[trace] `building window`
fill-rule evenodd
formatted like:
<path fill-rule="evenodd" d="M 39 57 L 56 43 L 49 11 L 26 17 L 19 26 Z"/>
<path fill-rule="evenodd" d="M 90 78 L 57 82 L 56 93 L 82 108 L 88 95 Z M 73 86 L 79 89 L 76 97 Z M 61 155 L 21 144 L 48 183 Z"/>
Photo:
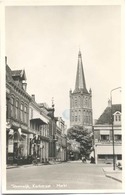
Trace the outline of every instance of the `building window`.
<path fill-rule="evenodd" d="M 116 112 L 114 115 L 114 122 L 118 122 L 121 121 L 121 113 L 120 112 Z"/>
<path fill-rule="evenodd" d="M 9 114 L 9 99 L 7 97 L 6 102 L 6 117 L 8 120 Z"/>
<path fill-rule="evenodd" d="M 84 121 L 84 125 L 86 122 L 86 113 L 84 109 L 83 113 Z"/>
<path fill-rule="evenodd" d="M 77 121 L 77 116 L 75 116 L 75 121 Z"/>
<path fill-rule="evenodd" d="M 14 117 L 15 110 L 14 107 L 14 99 L 15 98 L 11 97 L 11 117 Z"/>
<path fill-rule="evenodd" d="M 86 108 L 87 107 L 88 103 L 87 97 L 86 96 L 85 103 Z"/>
<path fill-rule="evenodd" d="M 15 114 L 16 119 L 19 119 L 19 101 L 17 99 L 16 101 Z"/>
<path fill-rule="evenodd" d="M 28 120 L 27 113 L 27 108 L 28 107 L 24 106 L 24 123 L 27 123 L 27 118 Z"/>
<path fill-rule="evenodd" d="M 75 106 L 77 106 L 77 99 L 75 99 Z"/>
<path fill-rule="evenodd" d="M 20 114 L 21 120 L 23 123 L 23 113 L 24 107 L 22 103 L 21 104 L 21 113 Z"/>
<path fill-rule="evenodd" d="M 32 120 L 33 116 L 33 109 L 31 107 L 31 114 L 30 112 L 31 116 L 30 116 Z"/>
<path fill-rule="evenodd" d="M 74 121 L 74 116 L 72 116 L 72 121 Z"/>

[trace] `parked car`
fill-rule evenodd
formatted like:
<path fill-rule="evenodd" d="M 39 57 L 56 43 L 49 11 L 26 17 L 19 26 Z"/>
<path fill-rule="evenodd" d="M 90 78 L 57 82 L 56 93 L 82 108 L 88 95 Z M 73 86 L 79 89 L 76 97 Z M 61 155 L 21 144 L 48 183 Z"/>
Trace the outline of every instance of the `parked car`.
<path fill-rule="evenodd" d="M 117 160 L 116 162 L 116 166 L 120 169 L 122 169 L 122 160 Z"/>

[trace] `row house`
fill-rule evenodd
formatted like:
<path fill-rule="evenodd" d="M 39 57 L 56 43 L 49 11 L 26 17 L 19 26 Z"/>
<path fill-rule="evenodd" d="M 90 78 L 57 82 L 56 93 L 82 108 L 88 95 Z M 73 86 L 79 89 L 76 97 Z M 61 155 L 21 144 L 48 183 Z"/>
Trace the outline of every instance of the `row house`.
<path fill-rule="evenodd" d="M 39 106 L 41 108 L 42 112 L 46 113 L 46 114 L 49 118 L 48 128 L 49 130 L 49 144 L 48 148 L 49 146 L 48 152 L 49 150 L 49 161 L 57 160 L 56 159 L 56 141 L 57 143 L 56 134 L 56 124 L 57 120 L 55 116 L 54 115 L 55 110 L 54 105 L 52 102 L 52 107 L 50 107 L 45 103 L 40 103 Z"/>
<path fill-rule="evenodd" d="M 35 95 L 30 96 L 26 91 L 26 87 L 27 87 L 25 70 L 11 70 L 7 63 L 7 57 L 6 60 L 6 158 L 7 164 L 13 164 L 18 162 L 27 163 L 32 163 L 32 157 L 36 158 L 36 157 L 40 159 L 40 162 L 47 162 L 51 160 L 55 160 L 59 157 L 57 153 L 57 147 L 61 144 L 61 150 L 60 158 L 62 161 L 66 160 L 66 142 L 67 144 L 65 133 L 66 127 L 64 121 L 59 117 L 55 117 L 54 114 L 55 110 L 53 102 L 52 107 L 48 107 L 46 103 L 36 103 L 35 99 Z"/>
<path fill-rule="evenodd" d="M 12 71 L 8 65 L 7 64 L 7 57 L 5 61 L 6 63 L 6 158 L 7 164 L 12 164 L 17 162 L 17 158 L 21 158 L 22 156 L 26 158 L 28 154 L 27 141 L 29 133 L 28 123 L 29 121 L 29 104 L 31 100 L 31 98 L 26 91 L 26 77 L 25 72 L 24 70 L 20 70 Z"/>
<path fill-rule="evenodd" d="M 94 142 L 95 162 L 98 163 L 112 163 L 113 161 L 113 145 L 112 128 L 113 126 L 114 134 L 114 141 L 115 159 L 115 163 L 117 159 L 118 160 L 121 160 L 122 158 L 122 138 L 121 119 L 121 104 L 113 104 L 112 107 L 113 120 L 113 124 L 112 125 L 111 113 L 111 109 L 110 100 L 108 103 L 108 107 L 107 107 L 99 118 L 96 122 L 94 126 Z"/>
<path fill-rule="evenodd" d="M 66 128 L 66 126 L 62 118 L 61 117 L 57 117 L 56 128 L 56 136 L 57 140 L 56 145 L 56 159 L 59 161 L 66 161 L 67 159 L 67 138 L 65 134 Z"/>
<path fill-rule="evenodd" d="M 29 138 L 29 145 L 28 143 L 29 149 L 29 155 L 35 157 L 36 159 L 36 157 L 40 159 L 40 162 L 48 162 L 49 156 L 49 121 L 49 117 L 45 114 L 47 113 L 42 112 L 40 107 L 39 106 L 35 101 L 35 95 L 32 95 L 32 100 L 29 105 L 29 129 L 30 133 Z"/>

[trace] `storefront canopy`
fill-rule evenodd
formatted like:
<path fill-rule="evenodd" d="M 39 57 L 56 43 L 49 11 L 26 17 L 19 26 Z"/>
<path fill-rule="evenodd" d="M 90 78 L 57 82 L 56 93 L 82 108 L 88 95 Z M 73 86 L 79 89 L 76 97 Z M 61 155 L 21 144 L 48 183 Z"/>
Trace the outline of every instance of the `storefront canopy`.
<path fill-rule="evenodd" d="M 36 122 L 38 125 L 42 125 L 47 123 L 39 118 L 33 118 L 35 119 L 31 119 L 31 121 Z"/>

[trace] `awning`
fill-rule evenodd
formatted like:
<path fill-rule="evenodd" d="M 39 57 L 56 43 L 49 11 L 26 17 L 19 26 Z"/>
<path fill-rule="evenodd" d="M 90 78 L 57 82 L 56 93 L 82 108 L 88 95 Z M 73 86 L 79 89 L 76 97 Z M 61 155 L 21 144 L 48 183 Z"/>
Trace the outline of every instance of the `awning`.
<path fill-rule="evenodd" d="M 110 131 L 108 130 L 100 130 L 100 134 L 103 135 L 109 135 L 110 133 Z"/>
<path fill-rule="evenodd" d="M 97 146 L 96 149 L 97 154 L 112 154 L 113 152 L 113 148 L 111 144 L 110 146 L 108 145 L 106 146 Z M 116 146 L 115 144 L 115 154 L 122 154 L 122 146 L 120 145 Z"/>
<path fill-rule="evenodd" d="M 122 134 L 121 130 L 114 130 L 114 134 L 117 135 L 121 135 Z"/>
<path fill-rule="evenodd" d="M 39 118 L 35 118 L 30 120 L 33 121 L 37 123 L 38 125 L 42 125 L 47 123 Z"/>

